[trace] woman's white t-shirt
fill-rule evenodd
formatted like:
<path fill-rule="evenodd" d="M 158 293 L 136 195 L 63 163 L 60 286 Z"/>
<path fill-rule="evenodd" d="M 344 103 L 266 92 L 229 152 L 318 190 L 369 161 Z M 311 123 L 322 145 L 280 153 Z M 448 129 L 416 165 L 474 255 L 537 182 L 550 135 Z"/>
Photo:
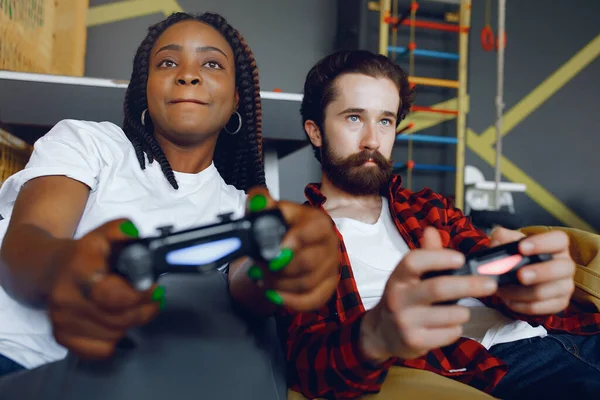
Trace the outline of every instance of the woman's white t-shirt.
<path fill-rule="evenodd" d="M 33 153 L 26 167 L 6 180 L 0 189 L 0 214 L 4 219 L 0 221 L 0 238 L 4 237 L 16 198 L 23 184 L 36 177 L 55 175 L 62 175 L 84 183 L 91 189 L 85 209 L 75 234 L 76 239 L 108 221 L 122 217 L 131 219 L 143 237 L 156 234 L 158 227 L 171 225 L 177 230 L 214 222 L 219 214 L 233 212 L 235 217 L 243 216 L 246 197 L 245 193 L 225 183 L 213 164 L 198 174 L 174 173 L 179 185 L 179 190 L 173 189 L 164 176 L 157 162 L 147 164 L 145 170 L 141 169 L 132 145 L 120 128 L 112 123 L 69 120 L 63 120 L 35 143 Z M 31 368 L 64 358 L 67 350 L 56 343 L 52 335 L 52 329 L 45 310 L 33 309 L 16 302 L 0 288 L 0 353 L 27 368 Z"/>

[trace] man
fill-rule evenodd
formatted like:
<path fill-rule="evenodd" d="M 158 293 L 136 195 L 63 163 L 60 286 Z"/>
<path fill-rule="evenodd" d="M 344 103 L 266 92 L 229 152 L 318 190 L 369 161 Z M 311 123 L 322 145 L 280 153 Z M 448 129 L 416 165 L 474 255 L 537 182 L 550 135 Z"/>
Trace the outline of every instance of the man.
<path fill-rule="evenodd" d="M 412 97 L 406 74 L 387 58 L 364 51 L 334 53 L 317 63 L 307 76 L 301 110 L 305 131 L 322 166 L 322 184 L 309 184 L 305 192 L 311 206 L 323 208 L 331 216 L 342 240 L 340 254 L 342 266 L 336 294 L 326 306 L 314 312 L 287 315 L 278 321 L 285 332 L 291 387 L 308 397 L 351 398 L 378 391 L 391 365 L 401 365 L 430 371 L 463 382 L 500 398 L 554 395 L 558 393 L 599 394 L 600 387 L 600 314 L 577 314 L 566 308 L 574 289 L 574 264 L 569 255 L 567 236 L 556 231 L 525 238 L 520 244 L 522 254 L 552 253 L 552 260 L 523 268 L 518 275 L 521 285 L 498 288 L 493 279 L 482 277 L 442 277 L 420 279 L 425 272 L 460 267 L 464 261 L 464 255 L 487 247 L 522 239 L 520 232 L 501 229 L 495 231 L 490 239 L 444 197 L 427 189 L 414 193 L 401 186 L 401 178 L 391 173 L 391 159 L 396 127 L 410 109 Z M 439 304 L 458 299 L 458 305 Z"/>

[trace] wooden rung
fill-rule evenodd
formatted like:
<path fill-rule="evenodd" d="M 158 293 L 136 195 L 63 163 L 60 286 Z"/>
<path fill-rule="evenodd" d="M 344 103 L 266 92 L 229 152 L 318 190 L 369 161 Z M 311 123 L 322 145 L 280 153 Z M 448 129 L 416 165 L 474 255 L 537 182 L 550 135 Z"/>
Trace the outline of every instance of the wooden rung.
<path fill-rule="evenodd" d="M 451 12 L 446 12 L 445 15 L 445 20 L 446 22 L 457 23 L 459 22 L 460 17 L 458 12 L 453 13 Z"/>
<path fill-rule="evenodd" d="M 414 105 L 410 108 L 412 112 L 427 112 L 443 114 L 458 115 L 458 111 L 456 110 L 452 110 L 436 108 L 421 106 Z"/>
<path fill-rule="evenodd" d="M 380 11 L 380 2 L 378 1 L 369 1 L 368 4 L 368 10 L 371 11 Z"/>
<path fill-rule="evenodd" d="M 443 87 L 459 89 L 459 83 L 458 81 L 433 78 L 409 76 L 409 82 L 413 83 L 417 85 Z"/>

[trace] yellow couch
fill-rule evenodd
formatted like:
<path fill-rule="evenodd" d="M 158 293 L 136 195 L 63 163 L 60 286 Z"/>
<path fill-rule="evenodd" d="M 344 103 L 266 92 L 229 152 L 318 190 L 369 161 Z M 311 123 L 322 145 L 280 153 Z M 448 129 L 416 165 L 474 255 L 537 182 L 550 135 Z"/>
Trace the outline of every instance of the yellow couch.
<path fill-rule="evenodd" d="M 455 381 L 429 372 L 402 367 L 393 367 L 378 394 L 362 396 L 360 400 L 387 400 L 396 399 L 400 397 L 408 399 L 436 400 L 453 399 L 472 400 L 494 399 L 487 394 Z M 564 231 L 570 238 L 570 253 L 578 267 L 575 277 L 576 288 L 572 301 L 581 308 L 600 312 L 600 236 L 595 234 L 571 228 L 540 226 L 530 226 L 520 230 L 527 235 L 530 235 L 547 231 L 554 229 Z M 290 390 L 288 394 L 288 400 L 306 400 L 304 396 Z"/>
<path fill-rule="evenodd" d="M 359 400 L 393 400 L 402 399 L 435 400 L 492 400 L 495 398 L 469 386 L 431 372 L 403 367 L 392 367 L 389 372 L 387 377 L 383 384 L 380 392 L 376 394 L 362 396 Z M 289 390 L 287 400 L 306 400 L 306 398 L 299 393 Z"/>

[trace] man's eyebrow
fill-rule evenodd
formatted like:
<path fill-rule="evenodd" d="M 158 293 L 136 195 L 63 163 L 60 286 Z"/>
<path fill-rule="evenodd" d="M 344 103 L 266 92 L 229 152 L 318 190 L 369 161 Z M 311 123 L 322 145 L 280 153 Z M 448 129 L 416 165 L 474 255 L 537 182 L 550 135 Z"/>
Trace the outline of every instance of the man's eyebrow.
<path fill-rule="evenodd" d="M 365 112 L 365 109 L 361 108 L 354 108 L 350 107 L 352 108 L 348 108 L 340 112 L 338 115 L 340 115 L 352 113 L 360 114 Z"/>
<path fill-rule="evenodd" d="M 366 110 L 362 108 L 358 108 L 350 107 L 351 108 L 347 108 L 339 113 L 338 115 L 351 114 L 351 113 L 360 114 L 361 114 L 367 111 Z M 387 110 L 383 110 L 382 113 L 385 116 L 396 118 L 397 114 L 391 111 Z"/>

